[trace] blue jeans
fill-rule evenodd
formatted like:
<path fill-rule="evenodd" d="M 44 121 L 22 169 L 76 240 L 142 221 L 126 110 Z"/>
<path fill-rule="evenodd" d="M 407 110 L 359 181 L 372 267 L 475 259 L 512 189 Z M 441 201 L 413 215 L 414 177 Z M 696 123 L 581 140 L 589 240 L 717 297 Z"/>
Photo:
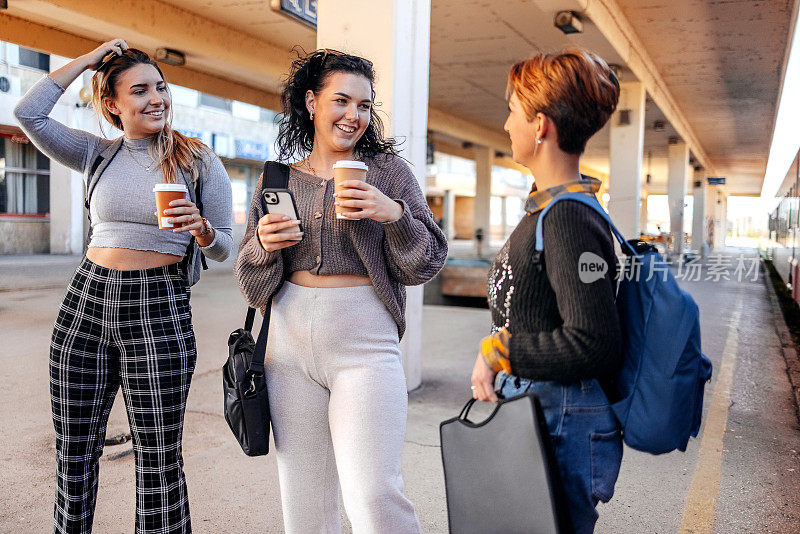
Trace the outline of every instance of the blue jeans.
<path fill-rule="evenodd" d="M 569 384 L 524 379 L 501 372 L 496 380 L 505 399 L 533 391 L 539 397 L 547 423 L 561 478 L 574 531 L 579 534 L 593 532 L 598 515 L 595 508 L 599 501 L 608 502 L 612 497 L 622 458 L 622 442 L 619 428 L 605 395 L 597 380 L 583 380 Z"/>

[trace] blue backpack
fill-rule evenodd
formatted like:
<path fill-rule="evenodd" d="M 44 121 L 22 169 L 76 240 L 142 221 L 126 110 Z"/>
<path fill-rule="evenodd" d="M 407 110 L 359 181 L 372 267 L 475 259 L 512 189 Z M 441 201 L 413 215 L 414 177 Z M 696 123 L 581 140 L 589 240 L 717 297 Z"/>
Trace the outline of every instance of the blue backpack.
<path fill-rule="evenodd" d="M 558 201 L 569 199 L 580 202 L 592 208 L 605 219 L 628 259 L 621 268 L 616 301 L 622 334 L 623 360 L 621 369 L 615 380 L 616 400 L 611 406 L 622 428 L 625 443 L 635 449 L 654 454 L 666 453 L 676 449 L 685 451 L 690 436 L 696 437 L 700 428 L 705 383 L 711 379 L 712 364 L 701 351 L 699 310 L 691 296 L 681 289 L 659 253 L 653 249 L 638 254 L 614 225 L 595 197 L 582 193 L 565 193 L 554 198 L 543 210 L 536 227 L 536 250 L 540 254 L 543 248 L 543 220 L 548 210 Z"/>

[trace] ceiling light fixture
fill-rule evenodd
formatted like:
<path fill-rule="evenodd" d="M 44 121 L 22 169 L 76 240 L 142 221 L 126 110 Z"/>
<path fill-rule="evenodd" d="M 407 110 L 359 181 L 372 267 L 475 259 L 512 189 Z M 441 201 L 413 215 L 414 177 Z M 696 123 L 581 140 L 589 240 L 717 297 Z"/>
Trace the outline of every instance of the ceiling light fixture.
<path fill-rule="evenodd" d="M 553 24 L 565 34 L 583 33 L 583 24 L 574 12 L 570 11 L 560 11 L 555 16 Z"/>
<path fill-rule="evenodd" d="M 182 66 L 186 64 L 185 55 L 181 52 L 166 48 L 160 48 L 156 50 L 155 57 L 156 61 L 169 65 L 176 66 Z"/>

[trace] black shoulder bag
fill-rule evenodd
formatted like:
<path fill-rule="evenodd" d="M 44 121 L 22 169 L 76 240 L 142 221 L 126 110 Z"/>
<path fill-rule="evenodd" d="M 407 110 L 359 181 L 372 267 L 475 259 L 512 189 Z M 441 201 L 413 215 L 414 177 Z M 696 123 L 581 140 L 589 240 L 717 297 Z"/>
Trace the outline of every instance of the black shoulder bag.
<path fill-rule="evenodd" d="M 270 423 L 269 404 L 264 373 L 264 363 L 270 319 L 272 295 L 267 302 L 261 329 L 256 343 L 251 333 L 256 310 L 249 306 L 244 327 L 233 331 L 228 339 L 229 356 L 223 367 L 223 382 L 225 419 L 246 455 L 251 456 L 267 455 L 269 448 L 269 427 Z M 289 167 L 283 164 L 267 161 L 264 166 L 262 188 L 286 188 L 288 184 Z M 256 195 L 261 196 L 263 204 L 262 191 L 256 191 Z"/>

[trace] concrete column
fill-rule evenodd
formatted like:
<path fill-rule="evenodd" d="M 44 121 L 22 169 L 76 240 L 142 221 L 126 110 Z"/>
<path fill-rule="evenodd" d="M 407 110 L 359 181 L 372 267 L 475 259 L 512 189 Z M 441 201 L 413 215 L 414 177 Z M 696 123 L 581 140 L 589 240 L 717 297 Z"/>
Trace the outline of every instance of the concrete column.
<path fill-rule="evenodd" d="M 639 223 L 640 233 L 646 233 L 647 231 L 648 212 L 647 207 L 647 193 L 642 193 L 640 200 L 639 219 Z"/>
<path fill-rule="evenodd" d="M 49 237 L 51 254 L 82 254 L 84 237 L 83 210 L 83 186 L 81 174 L 51 159 L 49 188 L 50 212 Z M 78 128 L 83 127 L 77 120 L 75 104 L 78 100 L 77 92 L 83 84 L 80 77 L 66 92 L 50 114 L 52 118 L 66 125 Z M 51 54 L 50 59 L 51 72 L 66 64 L 70 60 Z"/>
<path fill-rule="evenodd" d="M 671 253 L 682 254 L 684 250 L 684 244 L 683 217 L 687 183 L 690 174 L 689 157 L 689 146 L 684 142 L 679 140 L 671 139 L 668 149 L 668 181 L 667 185 L 668 195 L 668 202 L 670 217 L 670 233 L 672 241 Z"/>
<path fill-rule="evenodd" d="M 716 250 L 720 250 L 724 248 L 725 244 L 727 229 L 727 194 L 721 187 L 718 192 L 715 215 L 715 231 L 713 247 Z"/>
<path fill-rule="evenodd" d="M 493 148 L 477 145 L 474 148 L 476 167 L 476 193 L 474 207 L 474 228 L 477 235 L 478 230 L 482 230 L 483 238 L 480 242 L 476 239 L 476 249 L 479 257 L 483 257 L 485 252 L 489 249 L 489 243 L 491 235 L 490 209 L 491 203 L 491 176 L 494 153 Z"/>
<path fill-rule="evenodd" d="M 327 0 L 318 3 L 317 48 L 332 48 L 360 55 L 373 62 L 376 72 L 376 100 L 382 104 L 376 109 L 382 113 L 387 136 L 406 140 L 401 147 L 403 156 L 412 163 L 412 168 L 422 190 L 425 191 L 429 64 L 430 42 L 430 0 L 388 0 L 377 2 L 370 0 Z M 407 330 L 401 345 L 408 390 L 416 389 L 421 383 L 422 325 L 422 286 L 408 287 L 406 311 Z M 369 23 L 365 24 L 354 13 L 369 14 Z"/>
<path fill-rule="evenodd" d="M 706 233 L 706 240 L 711 250 L 723 249 L 725 245 L 725 237 L 727 229 L 727 194 L 722 186 L 707 186 L 705 207 L 706 211 L 705 217 L 706 223 L 705 231 Z"/>
<path fill-rule="evenodd" d="M 707 179 L 706 181 L 705 206 L 704 229 L 704 233 L 705 241 L 711 250 L 714 246 L 715 225 L 716 203 L 718 194 L 719 186 L 707 185 Z"/>
<path fill-rule="evenodd" d="M 451 190 L 446 190 L 444 194 L 444 204 L 443 208 L 444 214 L 444 232 L 448 240 L 454 239 L 455 235 L 455 193 Z"/>
<path fill-rule="evenodd" d="M 621 93 L 617 112 L 610 118 L 610 134 L 609 213 L 618 228 L 627 239 L 638 238 L 640 233 L 640 224 L 641 174 L 644 134 L 645 98 L 646 93 L 644 85 L 639 82 L 626 82 L 621 85 Z"/>
<path fill-rule="evenodd" d="M 706 194 L 708 187 L 705 178 L 705 171 L 702 169 L 694 172 L 694 180 L 692 192 L 693 198 L 693 214 L 692 223 L 691 250 L 702 252 L 704 243 L 706 238 L 706 224 L 705 220 L 706 212 Z"/>

